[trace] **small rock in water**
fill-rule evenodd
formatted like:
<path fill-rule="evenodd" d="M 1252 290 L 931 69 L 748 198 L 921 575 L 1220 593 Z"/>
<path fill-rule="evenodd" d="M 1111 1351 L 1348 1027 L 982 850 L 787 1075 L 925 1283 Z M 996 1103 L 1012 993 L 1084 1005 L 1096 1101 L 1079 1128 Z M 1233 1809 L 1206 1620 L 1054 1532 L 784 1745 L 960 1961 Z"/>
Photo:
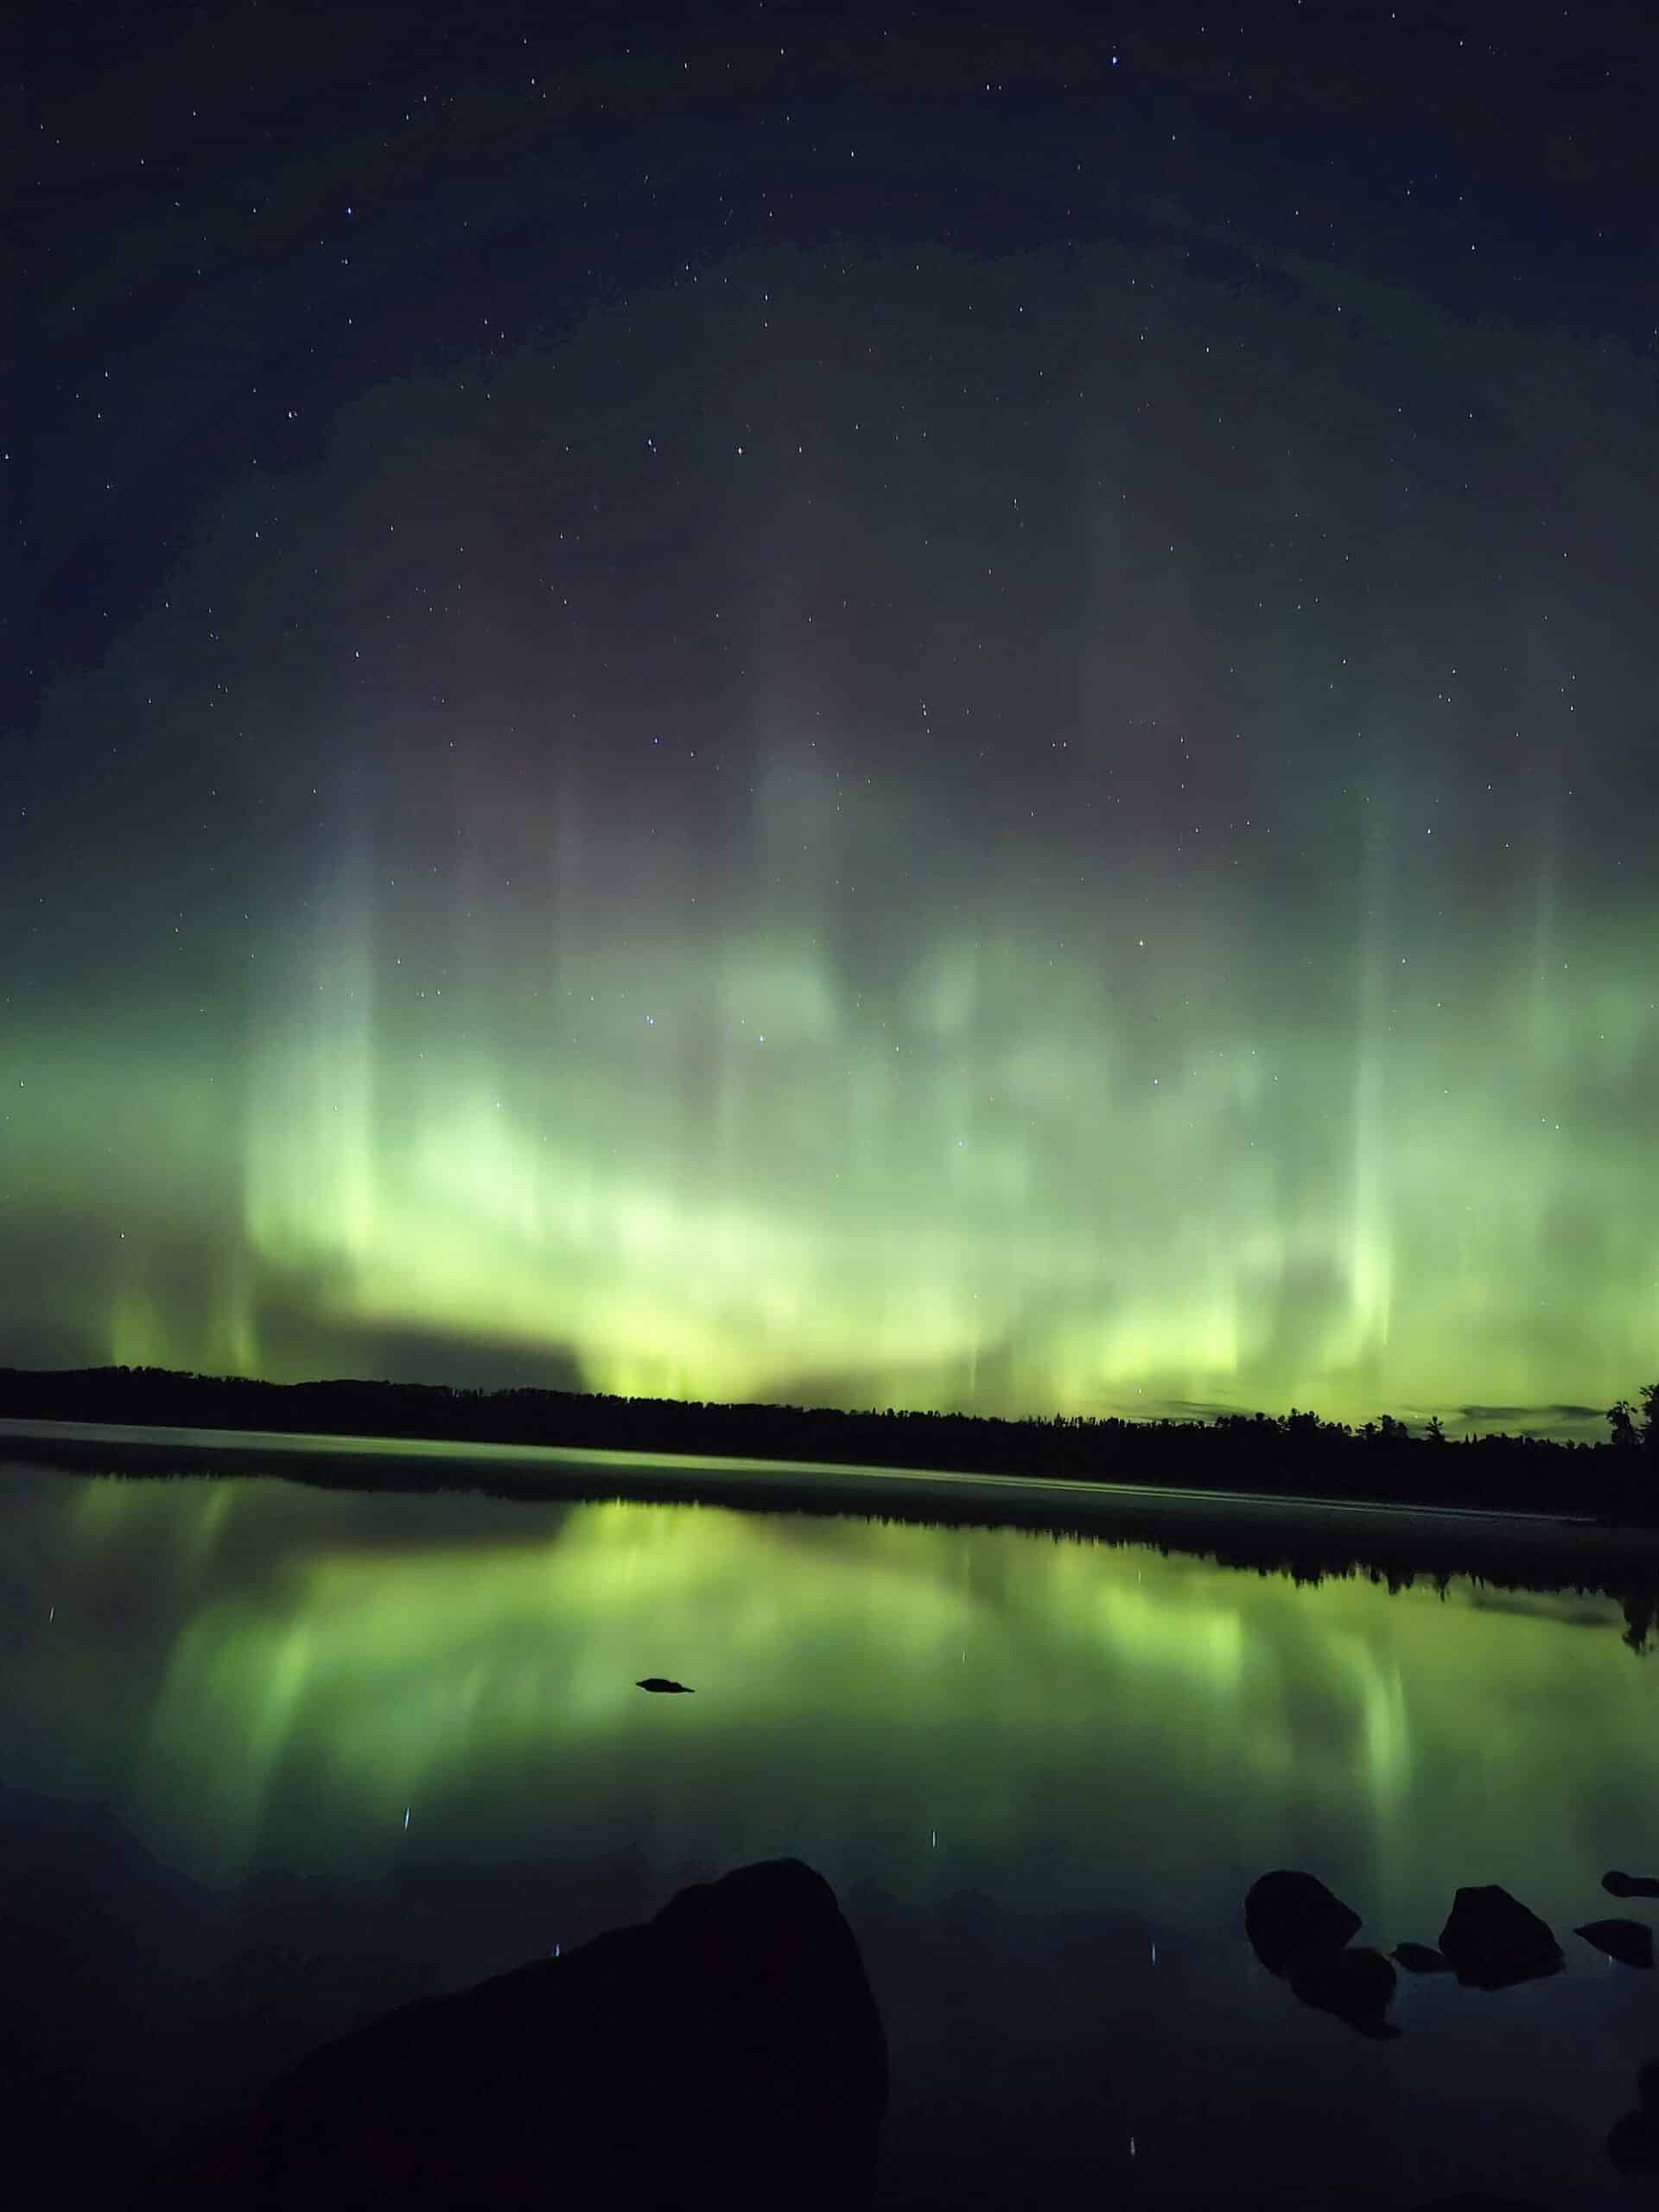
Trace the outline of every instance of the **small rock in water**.
<path fill-rule="evenodd" d="M 660 1677 L 648 1677 L 638 1681 L 636 1686 L 649 1692 L 663 1694 L 693 1694 L 689 1686 L 671 1679 Z"/>
<path fill-rule="evenodd" d="M 1461 1886 L 1456 1892 L 1452 1910 L 1441 1933 L 1440 1945 L 1462 1985 L 1492 1991 L 1555 1974 L 1564 1964 L 1562 1954 L 1549 1926 L 1498 1885 Z"/>
<path fill-rule="evenodd" d="M 1244 1904 L 1246 1933 L 1262 1965 L 1277 1976 L 1325 1958 L 1340 1950 L 1361 1926 L 1360 1916 L 1338 1898 L 1319 1879 L 1303 1871 L 1280 1869 L 1263 1875 L 1251 1887 Z"/>
<path fill-rule="evenodd" d="M 1303 1871 L 1279 1869 L 1262 1876 L 1252 1886 L 1245 1900 L 1245 1933 L 1259 1960 L 1269 1972 L 1287 1980 L 1294 1994 L 1306 2005 L 1332 2013 L 1363 2034 L 1379 2039 L 1399 2033 L 1385 2016 L 1396 1984 L 1394 1965 L 1375 1948 L 1349 1948 L 1349 1938 L 1360 1928 L 1360 1916 L 1313 1876 Z"/>
<path fill-rule="evenodd" d="M 1398 1965 L 1413 1974 L 1435 1974 L 1452 1971 L 1451 1962 L 1440 1950 L 1417 1942 L 1405 1942 L 1396 1946 L 1392 1955 Z"/>
<path fill-rule="evenodd" d="M 1395 1988 L 1395 1967 L 1382 1954 L 1371 1948 L 1344 1948 L 1293 1969 L 1288 1978 L 1293 1993 L 1308 2006 L 1330 2012 L 1363 2035 L 1377 2039 L 1395 2037 L 1400 2031 L 1385 2016 Z"/>
<path fill-rule="evenodd" d="M 1605 1873 L 1602 1878 L 1603 1887 L 1612 1895 L 1618 1897 L 1659 1897 L 1659 1878 L 1631 1875 L 1620 1870 L 1613 1870 Z"/>
<path fill-rule="evenodd" d="M 1581 1925 L 1573 1932 L 1612 1959 L 1634 1968 L 1652 1970 L 1656 1963 L 1652 1930 L 1647 1924 L 1627 1919 L 1607 1919 Z"/>

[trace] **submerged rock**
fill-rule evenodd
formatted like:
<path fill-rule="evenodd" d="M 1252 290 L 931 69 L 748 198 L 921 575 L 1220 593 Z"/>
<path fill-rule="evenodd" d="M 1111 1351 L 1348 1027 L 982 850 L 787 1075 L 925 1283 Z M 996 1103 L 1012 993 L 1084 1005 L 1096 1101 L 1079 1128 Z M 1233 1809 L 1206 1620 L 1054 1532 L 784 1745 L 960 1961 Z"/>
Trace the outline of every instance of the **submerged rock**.
<path fill-rule="evenodd" d="M 1262 1876 L 1249 1891 L 1245 1902 L 1245 1930 L 1259 1959 L 1270 1973 L 1283 1977 L 1297 1966 L 1311 1966 L 1342 1948 L 1362 1925 L 1360 1916 L 1311 1874 L 1297 1870 L 1275 1870 Z"/>
<path fill-rule="evenodd" d="M 604 1934 L 556 1960 L 538 1960 L 457 1994 L 410 2004 L 316 2051 L 264 2093 L 253 2113 L 180 2154 L 139 2202 L 156 2208 L 257 2207 L 260 2212 L 343 2212 L 346 2207 L 483 2208 L 603 2203 L 610 2212 L 718 2206 L 721 2212 L 772 2212 L 781 2205 L 838 2212 L 873 2202 L 878 2134 L 888 2094 L 885 2036 L 855 1938 L 827 1882 L 799 1860 L 785 1859 L 751 1866 L 680 1892 L 650 1922 Z"/>
<path fill-rule="evenodd" d="M 1399 2035 L 1399 2028 L 1385 2018 L 1397 1980 L 1393 1964 L 1378 1950 L 1364 1947 L 1339 1948 L 1314 1962 L 1297 1967 L 1289 1975 L 1289 1986 L 1300 2002 L 1330 2012 L 1359 2032 L 1380 2040 Z"/>
<path fill-rule="evenodd" d="M 1575 1929 L 1576 1934 L 1610 1957 L 1633 1968 L 1652 1970 L 1655 1965 L 1654 1938 L 1649 1926 L 1632 1920 L 1613 1918 L 1586 1923 Z"/>
<path fill-rule="evenodd" d="M 1396 1945 L 1391 1955 L 1400 1967 L 1414 1974 L 1428 1974 L 1452 1972 L 1452 1963 L 1440 1951 L 1420 1943 L 1406 1942 Z"/>
<path fill-rule="evenodd" d="M 1459 1887 L 1451 1914 L 1441 1932 L 1440 1947 L 1463 1986 L 1494 1990 L 1557 1973 L 1564 1964 L 1561 1949 L 1548 1925 L 1498 1885 Z"/>

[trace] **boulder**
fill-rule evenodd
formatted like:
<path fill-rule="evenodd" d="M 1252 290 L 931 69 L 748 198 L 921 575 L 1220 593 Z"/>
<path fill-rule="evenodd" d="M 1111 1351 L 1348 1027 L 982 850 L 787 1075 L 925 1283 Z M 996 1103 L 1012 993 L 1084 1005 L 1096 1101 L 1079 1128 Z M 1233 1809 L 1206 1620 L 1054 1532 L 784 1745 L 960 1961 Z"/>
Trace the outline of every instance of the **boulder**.
<path fill-rule="evenodd" d="M 1554 1974 L 1563 1967 L 1563 1955 L 1551 1929 L 1499 1885 L 1459 1887 L 1452 1911 L 1440 1934 L 1440 1947 L 1463 1986 L 1495 1990 Z"/>
<path fill-rule="evenodd" d="M 1623 2114 L 1609 2131 L 1606 2146 L 1610 2160 L 1621 2176 L 1632 2177 L 1659 2172 L 1659 2114 L 1640 2107 Z"/>
<path fill-rule="evenodd" d="M 1254 1883 L 1245 1900 L 1245 1931 L 1258 1958 L 1268 1970 L 1285 1980 L 1300 2001 L 1335 2015 L 1362 2033 L 1381 2038 L 1399 2032 L 1383 2016 L 1395 1987 L 1395 1971 L 1388 1959 L 1372 1948 L 1349 1949 L 1349 1940 L 1361 1927 L 1360 1917 L 1315 1877 L 1298 1870 L 1274 1870 Z"/>
<path fill-rule="evenodd" d="M 824 2212 L 870 2205 L 887 2082 L 885 2036 L 855 1939 L 827 1883 L 801 1861 L 758 1863 L 677 1893 L 651 1922 L 608 1932 L 556 1959 L 538 1960 L 461 1993 L 408 2005 L 316 2051 L 264 2093 L 252 2114 L 181 2154 L 141 2202 L 171 2207 L 302 2208 L 606 2205 L 608 2212 L 804 2206 Z"/>
<path fill-rule="evenodd" d="M 1314 1876 L 1298 1870 L 1275 1870 L 1262 1876 L 1251 1887 L 1245 1900 L 1246 1933 L 1259 1959 L 1270 1973 L 1283 1977 L 1298 1967 L 1309 1967 L 1342 1948 L 1362 1925 L 1360 1917 Z"/>
<path fill-rule="evenodd" d="M 1659 2060 L 1649 2060 L 1640 2069 L 1637 2076 L 1638 2107 L 1623 2115 L 1610 2130 L 1607 2139 L 1607 2154 L 1618 2173 L 1628 2177 L 1659 2172 Z"/>
<path fill-rule="evenodd" d="M 1633 1968 L 1652 1970 L 1656 1963 L 1652 1929 L 1644 1923 L 1628 1919 L 1611 1918 L 1584 1924 L 1573 1932 L 1608 1956 Z"/>

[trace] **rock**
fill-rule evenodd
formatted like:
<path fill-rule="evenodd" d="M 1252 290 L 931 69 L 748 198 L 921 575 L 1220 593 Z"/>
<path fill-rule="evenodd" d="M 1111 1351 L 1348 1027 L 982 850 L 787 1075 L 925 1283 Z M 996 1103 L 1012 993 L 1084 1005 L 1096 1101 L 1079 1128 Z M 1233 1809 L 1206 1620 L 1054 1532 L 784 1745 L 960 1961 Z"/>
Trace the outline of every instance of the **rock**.
<path fill-rule="evenodd" d="M 1613 1918 L 1583 1924 L 1573 1932 L 1612 1959 L 1634 1968 L 1650 1970 L 1655 1967 L 1654 1939 L 1650 1927 L 1633 1920 Z"/>
<path fill-rule="evenodd" d="M 1638 2108 L 1624 2113 L 1609 2131 L 1606 2141 L 1607 2153 L 1616 2170 L 1623 2176 L 1639 2176 L 1659 2171 L 1659 2114 Z"/>
<path fill-rule="evenodd" d="M 1380 2038 L 1399 2031 L 1383 2018 L 1395 1986 L 1395 1969 L 1387 1958 L 1375 1949 L 1345 1948 L 1361 1925 L 1360 1917 L 1313 1875 L 1295 1870 L 1274 1870 L 1254 1883 L 1245 1900 L 1245 1930 L 1257 1956 L 1268 1971 L 1287 1980 L 1299 2000 L 1335 2015 L 1363 2033 Z"/>
<path fill-rule="evenodd" d="M 1288 1986 L 1301 2002 L 1332 2013 L 1363 2034 L 1378 2039 L 1396 2036 L 1401 2031 L 1384 2016 L 1395 1988 L 1396 1977 L 1393 1965 L 1380 1951 L 1367 1948 L 1344 1948 L 1291 1972 Z"/>
<path fill-rule="evenodd" d="M 888 2090 L 885 2037 L 855 1939 L 827 1883 L 799 1860 L 756 1864 L 677 1893 L 651 1922 L 606 1933 L 557 1959 L 537 1961 L 459 1993 L 410 2004 L 318 2050 L 266 2091 L 252 2114 L 177 2158 L 139 2202 L 169 2209 L 232 2205 L 268 2212 L 385 2204 L 421 2209 L 605 2204 L 608 2212 L 803 2206 L 834 2212 L 873 2202 L 877 2140 Z"/>
<path fill-rule="evenodd" d="M 1603 1874 L 1602 1884 L 1605 1889 L 1616 1897 L 1659 1897 L 1659 1878 L 1635 1876 L 1618 1870 L 1613 1870 Z"/>
<path fill-rule="evenodd" d="M 1400 1967 L 1411 1973 L 1426 1974 L 1452 1972 L 1451 1961 L 1440 1951 L 1420 1943 L 1406 1942 L 1396 1946 L 1391 1955 Z"/>
<path fill-rule="evenodd" d="M 1494 1990 L 1555 1974 L 1564 1963 L 1561 1950 L 1549 1927 L 1499 1885 L 1459 1887 L 1451 1914 L 1440 1934 L 1440 1947 L 1463 1986 Z"/>
<path fill-rule="evenodd" d="M 688 1686 L 667 1678 L 650 1677 L 637 1681 L 636 1686 L 646 1691 L 660 1694 L 694 1694 Z"/>
<path fill-rule="evenodd" d="M 1545 2212 L 1535 2200 L 1522 2200 L 1475 2191 L 1436 2199 L 1419 2208 L 1417 2212 Z"/>
<path fill-rule="evenodd" d="M 1637 2074 L 1638 2107 L 1623 2115 L 1608 2132 L 1607 2155 L 1619 2174 L 1629 2177 L 1659 2172 L 1659 2059 L 1647 2061 Z"/>
<path fill-rule="evenodd" d="M 1362 1925 L 1360 1917 L 1313 1875 L 1295 1870 L 1275 1870 L 1262 1876 L 1250 1888 L 1244 1903 L 1247 1936 L 1262 1964 L 1274 1974 L 1285 1977 L 1294 1966 L 1311 1966 L 1342 1948 Z"/>

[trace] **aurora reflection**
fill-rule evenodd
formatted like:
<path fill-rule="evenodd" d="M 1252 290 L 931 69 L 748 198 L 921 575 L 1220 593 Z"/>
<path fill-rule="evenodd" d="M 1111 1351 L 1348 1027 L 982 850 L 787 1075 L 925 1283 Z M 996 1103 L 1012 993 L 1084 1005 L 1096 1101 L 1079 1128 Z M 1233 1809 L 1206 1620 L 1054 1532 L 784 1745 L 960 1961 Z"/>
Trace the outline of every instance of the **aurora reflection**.
<path fill-rule="evenodd" d="M 652 1865 L 727 1865 L 780 1851 L 803 1851 L 842 1884 L 874 1876 L 902 1895 L 939 1896 L 976 1884 L 1020 1908 L 1111 1897 L 1206 1924 L 1227 1913 L 1238 1871 L 1306 1860 L 1342 1866 L 1402 1927 L 1428 1923 L 1444 1891 L 1450 1807 L 1460 1861 L 1569 1911 L 1580 1889 L 1644 1822 L 1649 1666 L 1624 1648 L 1613 1601 L 1417 1587 L 1395 1595 L 1360 1578 L 1306 1587 L 1154 1550 L 1015 1533 L 637 1503 L 551 1506 L 467 1497 L 318 1491 L 271 1478 L 140 1482 L 39 1473 L 10 1468 L 8 1609 L 18 1625 L 6 1760 L 11 1781 L 52 1796 L 100 1798 L 161 1857 L 218 1883 L 275 1866 L 378 1876 L 404 1857 L 489 1863 L 639 1847 Z M 660 1670 L 694 1685 L 694 1700 L 641 1697 L 637 1678 Z"/>
<path fill-rule="evenodd" d="M 1152 1550 L 1020 1533 L 628 1503 L 558 1507 L 475 1496 L 318 1491 L 274 1478 L 144 1481 L 63 1476 L 21 1458 L 0 1469 L 8 1526 L 0 1576 L 9 1643 L 0 1751 L 18 1849 L 69 1855 L 42 1887 L 84 1931 L 86 1886 L 124 1866 L 107 1909 L 146 1899 L 218 1974 L 206 2021 L 159 2045 L 172 2125 L 260 2079 L 368 2009 L 471 1980 L 649 1912 L 681 1884 L 766 1853 L 803 1853 L 836 1885 L 879 1993 L 896 2068 L 886 2202 L 969 2203 L 989 2157 L 1058 2175 L 1082 2145 L 1110 2174 L 1133 2158 L 1139 2202 L 1176 2208 L 1215 2199 L 1218 2165 L 1314 2202 L 1357 2134 L 1367 2152 L 1352 2200 L 1382 2212 L 1519 2167 L 1560 2201 L 1594 2204 L 1604 2132 L 1650 2040 L 1649 1991 L 1573 1937 L 1562 1975 L 1496 1998 L 1405 1974 L 1388 2055 L 1294 2000 L 1252 1958 L 1239 1919 L 1247 1885 L 1272 1864 L 1318 1866 L 1363 1916 L 1368 1942 L 1433 1936 L 1459 1880 L 1500 1880 L 1565 1932 L 1598 1906 L 1600 1867 L 1640 1858 L 1654 1791 L 1651 1661 L 1628 1649 L 1611 1600 L 1332 1580 L 1313 1587 Z M 147 2019 L 175 2005 L 138 1928 L 123 1983 Z M 688 1699 L 642 1695 L 636 1678 L 661 1667 L 695 1686 Z M 211 1886 L 181 1899 L 172 1868 Z M 184 1985 L 187 2025 L 207 1993 Z"/>

